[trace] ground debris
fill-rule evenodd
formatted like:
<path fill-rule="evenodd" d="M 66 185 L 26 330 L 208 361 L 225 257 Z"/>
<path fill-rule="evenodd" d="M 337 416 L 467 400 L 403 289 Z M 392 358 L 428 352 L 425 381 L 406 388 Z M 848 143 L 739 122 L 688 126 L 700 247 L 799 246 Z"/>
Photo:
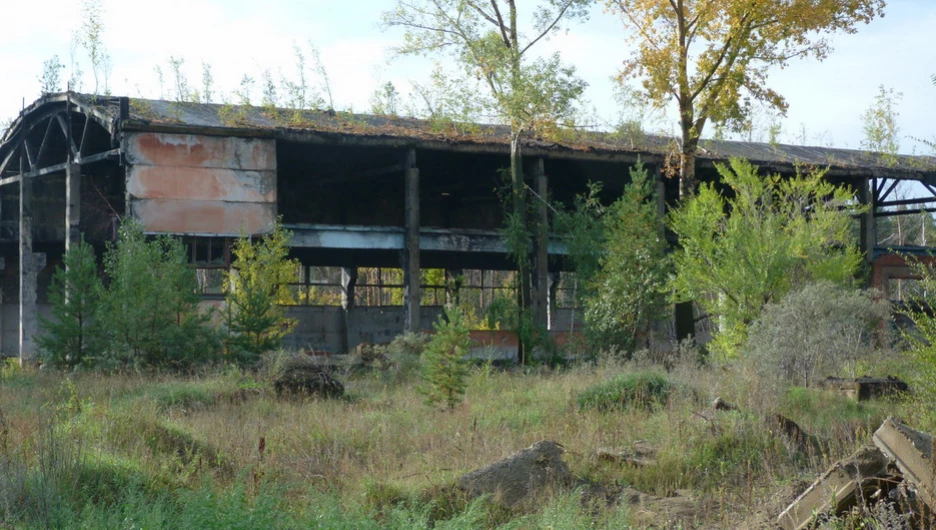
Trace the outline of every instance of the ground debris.
<path fill-rule="evenodd" d="M 597 458 L 602 461 L 615 462 L 631 465 L 637 467 L 651 466 L 656 464 L 657 449 L 653 447 L 644 441 L 637 441 L 633 443 L 631 448 L 627 450 L 616 450 L 601 448 L 596 451 Z"/>
<path fill-rule="evenodd" d="M 472 497 L 487 494 L 493 495 L 494 501 L 511 508 L 531 497 L 555 487 L 565 487 L 571 482 L 568 467 L 561 457 L 565 450 L 559 443 L 544 440 L 485 467 L 464 475 L 457 479 L 457 485 Z"/>
<path fill-rule="evenodd" d="M 895 376 L 889 376 L 882 378 L 877 378 L 866 376 L 855 378 L 842 378 L 829 376 L 821 384 L 822 388 L 838 393 L 857 401 L 863 401 L 878 398 L 896 396 L 909 391 L 909 385 Z"/>
<path fill-rule="evenodd" d="M 643 521 L 651 522 L 654 528 L 693 528 L 695 522 L 700 520 L 705 508 L 688 490 L 674 490 L 670 496 L 659 497 L 642 492 L 632 488 L 624 488 L 620 495 L 620 502 L 630 508 L 630 512 L 637 522 Z"/>
<path fill-rule="evenodd" d="M 807 529 L 823 518 L 843 516 L 848 513 L 864 513 L 877 520 L 881 517 L 898 522 L 913 520 L 912 527 L 922 528 L 925 519 L 929 519 L 936 504 L 936 467 L 933 462 L 934 440 L 931 435 L 912 429 L 889 417 L 873 435 L 873 443 L 862 447 L 851 456 L 836 463 L 823 474 L 778 516 L 777 521 L 782 528 L 789 530 Z"/>
<path fill-rule="evenodd" d="M 329 375 L 325 369 L 310 362 L 293 362 L 286 365 L 274 379 L 274 388 L 278 397 L 289 394 L 298 395 L 309 395 L 328 398 L 335 398 L 340 397 L 345 393 L 343 384 Z"/>

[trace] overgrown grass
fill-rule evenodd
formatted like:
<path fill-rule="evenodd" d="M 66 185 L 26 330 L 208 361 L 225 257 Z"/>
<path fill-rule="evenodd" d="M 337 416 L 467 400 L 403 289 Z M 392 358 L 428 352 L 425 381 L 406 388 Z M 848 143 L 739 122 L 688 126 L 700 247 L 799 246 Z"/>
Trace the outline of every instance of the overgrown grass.
<path fill-rule="evenodd" d="M 621 528 L 663 522 L 664 515 L 635 512 L 616 502 L 618 490 L 627 486 L 661 497 L 686 488 L 703 500 L 694 515 L 696 526 L 733 528 L 792 481 L 812 477 L 868 435 L 886 414 L 914 414 L 912 406 L 894 402 L 854 403 L 834 395 L 799 389 L 785 391 L 783 400 L 743 400 L 757 382 L 732 367 L 679 366 L 666 375 L 657 368 L 610 362 L 553 370 L 500 371 L 488 366 L 471 368 L 464 402 L 449 413 L 425 406 L 414 388 L 418 380 L 405 374 L 353 373 L 345 381 L 355 400 L 277 399 L 261 375 L 228 370 L 194 376 L 69 374 L 4 372 L 0 387 L 0 527 L 287 528 Z M 562 444 L 574 482 L 522 508 L 508 510 L 485 498 L 469 499 L 452 487 L 455 478 L 546 438 Z M 838 442 L 825 454 L 802 459 L 765 427 L 764 416 L 779 412 L 795 420 L 809 432 Z M 639 441 L 656 448 L 655 463 L 642 466 L 598 459 L 598 448 L 625 451 Z M 742 412 L 714 412 L 708 405 L 716 395 L 744 404 Z"/>

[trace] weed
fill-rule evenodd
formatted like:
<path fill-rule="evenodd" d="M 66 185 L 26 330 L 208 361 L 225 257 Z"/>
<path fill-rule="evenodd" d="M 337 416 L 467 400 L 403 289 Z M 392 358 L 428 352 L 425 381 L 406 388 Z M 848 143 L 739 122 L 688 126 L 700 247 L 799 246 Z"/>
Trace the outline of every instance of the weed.
<path fill-rule="evenodd" d="M 587 388 L 578 395 L 577 402 L 580 409 L 585 410 L 607 410 L 629 408 L 629 407 L 646 408 L 665 403 L 673 385 L 661 374 L 646 372 L 621 375 Z"/>

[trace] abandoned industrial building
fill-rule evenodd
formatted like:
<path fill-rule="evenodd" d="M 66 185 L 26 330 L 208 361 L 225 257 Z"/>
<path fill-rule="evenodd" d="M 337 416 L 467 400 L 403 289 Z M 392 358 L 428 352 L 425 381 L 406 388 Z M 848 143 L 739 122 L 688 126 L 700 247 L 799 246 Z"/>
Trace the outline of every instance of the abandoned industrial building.
<path fill-rule="evenodd" d="M 302 265 L 295 287 L 300 304 L 289 309 L 299 323 L 287 342 L 292 347 L 344 353 L 362 342 L 383 342 L 407 330 L 430 329 L 447 296 L 474 296 L 482 305 L 504 287 L 501 272 L 516 268 L 502 239 L 501 171 L 510 164 L 507 129 L 495 126 L 452 127 L 406 118 L 226 105 L 188 103 L 65 93 L 46 95 L 25 108 L 0 140 L 0 264 L 3 268 L 0 349 L 7 356 L 34 359 L 38 312 L 46 311 L 50 280 L 65 251 L 82 236 L 100 251 L 115 238 L 117 222 L 126 215 L 140 220 L 146 232 L 184 237 L 207 302 L 220 299 L 220 271 L 230 264 L 230 242 L 241 233 L 263 234 L 280 218 L 293 235 L 290 250 Z M 936 159 L 902 156 L 887 162 L 861 151 L 752 143 L 706 141 L 698 156 L 698 179 L 706 181 L 717 179 L 713 164 L 733 156 L 746 157 L 766 171 L 793 175 L 799 166 L 828 167 L 831 181 L 850 184 L 873 210 L 861 218 L 861 246 L 874 266 L 874 282 L 885 289 L 889 278 L 908 277 L 906 265 L 890 251 L 875 246 L 875 217 L 928 210 L 925 199 L 893 199 L 897 183 L 910 180 L 936 196 Z M 526 181 L 535 195 L 568 204 L 593 181 L 603 182 L 602 200 L 618 197 L 638 156 L 656 174 L 660 214 L 678 197 L 678 181 L 663 175 L 669 141 L 659 137 L 623 138 L 615 134 L 581 133 L 564 140 L 527 139 L 523 145 Z M 562 239 L 553 237 L 537 247 L 533 278 L 533 315 L 552 332 L 564 332 L 576 327 L 571 283 L 564 276 Z M 441 280 L 428 284 L 420 270 L 445 270 Z M 548 204 L 537 200 L 538 217 L 549 218 Z M 467 279 L 454 287 L 444 277 Z"/>

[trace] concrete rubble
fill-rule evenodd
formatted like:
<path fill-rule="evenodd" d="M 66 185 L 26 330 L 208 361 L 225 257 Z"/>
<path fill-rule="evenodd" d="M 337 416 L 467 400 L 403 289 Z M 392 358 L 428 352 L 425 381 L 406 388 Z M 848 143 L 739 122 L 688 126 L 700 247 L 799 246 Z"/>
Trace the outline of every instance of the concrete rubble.
<path fill-rule="evenodd" d="M 933 436 L 910 428 L 889 417 L 873 435 L 873 443 L 862 447 L 849 457 L 836 463 L 825 472 L 778 516 L 777 522 L 784 530 L 799 530 L 809 528 L 825 517 L 841 515 L 858 506 L 868 506 L 886 499 L 894 499 L 894 492 L 906 498 L 894 505 L 895 509 L 916 512 L 908 515 L 919 519 L 921 510 L 919 504 L 923 503 L 931 514 L 936 506 L 936 467 L 933 462 Z"/>
<path fill-rule="evenodd" d="M 472 497 L 487 494 L 492 494 L 494 500 L 508 507 L 516 506 L 531 496 L 547 491 L 549 488 L 566 486 L 571 482 L 568 468 L 562 457 L 564 450 L 560 444 L 545 440 L 536 443 L 495 463 L 462 476 L 457 481 L 457 485 Z"/>
<path fill-rule="evenodd" d="M 865 376 L 856 378 L 842 378 L 829 376 L 821 384 L 822 388 L 840 394 L 856 401 L 862 401 L 879 398 L 895 396 L 910 391 L 907 383 L 893 376 L 878 378 Z"/>

